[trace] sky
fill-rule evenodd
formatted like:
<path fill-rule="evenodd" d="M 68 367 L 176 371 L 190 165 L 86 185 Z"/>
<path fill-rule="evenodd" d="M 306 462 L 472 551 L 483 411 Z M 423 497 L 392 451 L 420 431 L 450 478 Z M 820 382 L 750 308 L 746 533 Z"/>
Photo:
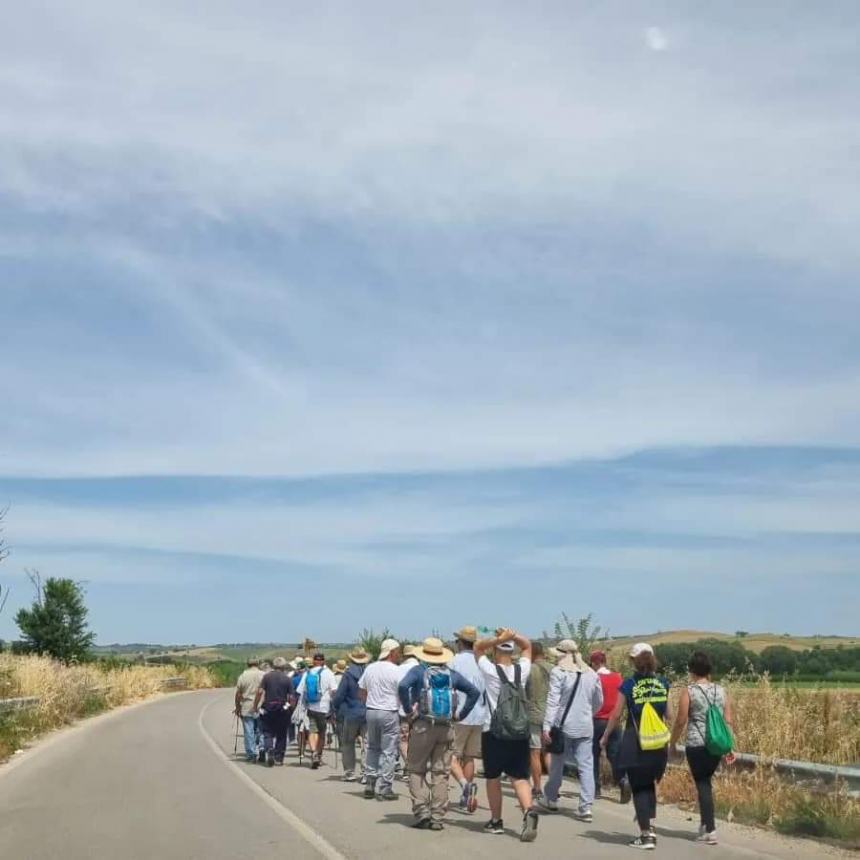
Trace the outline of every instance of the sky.
<path fill-rule="evenodd" d="M 586 614 L 618 634 L 678 628 L 855 634 L 860 582 L 860 197 L 860 60 L 855 49 L 860 10 L 854 3 L 642 4 L 577 2 L 436 4 L 259 3 L 35 3 L 8 10 L 0 36 L 0 503 L 11 554 L 0 566 L 0 584 L 11 588 L 0 637 L 15 637 L 14 611 L 32 600 L 25 569 L 83 580 L 98 641 L 186 642 L 348 640 L 363 628 L 388 626 L 412 637 L 466 623 L 548 630 L 561 612 Z"/>

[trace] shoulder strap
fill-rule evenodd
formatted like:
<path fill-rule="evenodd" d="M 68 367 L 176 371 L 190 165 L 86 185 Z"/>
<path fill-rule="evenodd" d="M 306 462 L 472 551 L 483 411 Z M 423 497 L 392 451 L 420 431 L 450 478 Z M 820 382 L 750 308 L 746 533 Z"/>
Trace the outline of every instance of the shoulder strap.
<path fill-rule="evenodd" d="M 521 686 L 521 667 L 519 663 L 514 664 L 515 674 L 514 685 L 518 690 Z"/>
<path fill-rule="evenodd" d="M 582 679 L 582 672 L 577 672 L 577 677 L 571 693 L 568 699 L 567 703 L 560 721 L 556 722 L 556 726 L 560 727 L 563 726 L 566 720 Z"/>
<path fill-rule="evenodd" d="M 513 686 L 510 680 L 508 679 L 506 674 L 500 665 L 496 664 L 495 667 L 496 671 L 501 683 L 508 686 Z M 519 681 L 518 675 L 515 674 L 516 680 Z M 519 669 L 518 665 L 516 668 Z"/>

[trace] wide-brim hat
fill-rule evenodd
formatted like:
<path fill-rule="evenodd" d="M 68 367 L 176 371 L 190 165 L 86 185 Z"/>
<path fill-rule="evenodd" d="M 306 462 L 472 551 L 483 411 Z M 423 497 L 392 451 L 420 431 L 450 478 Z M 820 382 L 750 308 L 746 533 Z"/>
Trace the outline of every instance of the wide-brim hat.
<path fill-rule="evenodd" d="M 333 670 L 335 674 L 342 674 L 347 669 L 347 664 L 345 660 L 339 659 L 335 664 Z"/>
<path fill-rule="evenodd" d="M 444 644 L 441 640 L 435 637 L 428 637 L 423 640 L 421 645 L 415 647 L 415 656 L 422 662 L 433 664 L 445 664 L 449 662 L 453 659 L 453 652 L 448 648 Z"/>
<path fill-rule="evenodd" d="M 417 650 L 416 645 L 408 644 L 402 647 L 402 652 L 404 657 L 413 657 L 417 656 L 416 651 Z"/>
<path fill-rule="evenodd" d="M 352 663 L 363 665 L 370 661 L 370 656 L 363 648 L 357 647 L 352 650 L 347 656 Z"/>
<path fill-rule="evenodd" d="M 474 626 L 465 626 L 454 633 L 455 639 L 468 643 L 475 643 L 478 638 L 477 628 Z"/>

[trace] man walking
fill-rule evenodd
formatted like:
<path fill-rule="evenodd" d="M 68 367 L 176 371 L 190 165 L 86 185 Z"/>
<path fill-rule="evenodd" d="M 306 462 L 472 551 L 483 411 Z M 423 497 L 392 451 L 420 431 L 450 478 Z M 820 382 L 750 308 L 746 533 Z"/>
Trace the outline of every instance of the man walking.
<path fill-rule="evenodd" d="M 475 771 L 475 760 L 481 757 L 481 739 L 486 713 L 484 680 L 474 655 L 474 646 L 477 639 L 477 629 L 473 626 L 465 626 L 455 633 L 457 652 L 448 666 L 470 682 L 479 691 L 479 698 L 474 708 L 465 715 L 463 711 L 464 703 L 458 703 L 458 717 L 453 727 L 454 742 L 451 772 L 462 790 L 458 803 L 460 811 L 471 815 L 476 811 L 478 802 L 478 788 L 474 781 Z"/>
<path fill-rule="evenodd" d="M 601 782 L 600 765 L 601 749 L 600 740 L 603 736 L 607 724 L 616 704 L 623 679 L 620 673 L 608 670 L 606 656 L 602 650 L 594 650 L 590 656 L 590 664 L 597 674 L 602 688 L 603 696 L 603 704 L 600 709 L 594 716 L 594 731 L 592 748 L 595 784 L 595 794 L 598 798 L 601 793 Z M 614 783 L 620 787 L 622 804 L 630 801 L 631 791 L 627 778 L 621 774 L 618 768 L 618 754 L 621 738 L 621 729 L 617 725 L 606 742 L 606 756 L 611 768 Z"/>
<path fill-rule="evenodd" d="M 272 670 L 265 674 L 261 681 L 254 700 L 254 710 L 260 710 L 263 733 L 266 766 L 271 767 L 275 764 L 282 765 L 285 753 L 288 722 L 287 706 L 292 689 L 292 684 L 285 670 L 287 665 L 285 658 L 279 656 L 274 659 Z"/>
<path fill-rule="evenodd" d="M 583 662 L 575 641 L 566 638 L 555 647 L 563 655 L 550 674 L 550 683 L 543 725 L 544 743 L 550 743 L 550 728 L 560 727 L 564 737 L 564 751 L 560 754 L 552 754 L 544 798 L 540 802 L 540 807 L 549 812 L 557 812 L 565 761 L 574 760 L 580 785 L 580 796 L 576 817 L 585 822 L 591 822 L 594 797 L 594 776 L 592 752 L 593 718 L 603 703 L 603 693 L 597 674 Z"/>
<path fill-rule="evenodd" d="M 530 780 L 529 726 L 525 687 L 531 668 L 531 644 L 528 638 L 508 628 L 499 628 L 494 637 L 478 641 L 474 649 L 485 684 L 488 707 L 482 738 L 482 754 L 491 818 L 484 828 L 486 833 L 503 834 L 501 778 L 503 774 L 509 777 L 523 813 L 523 817 L 520 839 L 524 842 L 533 842 L 537 837 L 538 815 L 533 808 Z M 521 655 L 518 663 L 514 663 L 514 646 L 520 647 Z M 495 662 L 491 662 L 484 653 L 493 650 Z"/>
<path fill-rule="evenodd" d="M 406 765 L 411 722 L 409 714 L 403 710 L 402 704 L 399 710 L 400 725 L 399 742 L 399 760 L 396 766 L 396 773 L 402 766 L 403 778 L 407 779 Z M 401 681 L 419 662 L 416 656 L 416 649 L 414 645 L 408 644 L 402 647 L 402 661 L 399 665 Z"/>
<path fill-rule="evenodd" d="M 324 653 L 317 652 L 313 658 L 313 665 L 302 677 L 296 692 L 305 705 L 310 728 L 309 737 L 309 744 L 311 752 L 311 769 L 319 769 L 326 740 L 327 726 L 331 709 L 331 697 L 337 686 L 337 681 L 333 672 L 326 666 Z"/>
<path fill-rule="evenodd" d="M 546 756 L 542 733 L 543 721 L 549 687 L 549 677 L 554 665 L 546 659 L 543 646 L 540 642 L 532 642 L 532 665 L 526 685 L 526 692 L 528 699 L 530 731 L 530 765 L 532 784 L 533 802 L 539 803 L 542 796 L 542 783 L 544 760 Z"/>
<path fill-rule="evenodd" d="M 349 665 L 345 672 L 332 701 L 332 706 L 338 718 L 342 721 L 341 750 L 344 772 L 344 782 L 352 782 L 356 780 L 356 740 L 360 743 L 362 752 L 360 766 L 362 779 L 365 775 L 366 707 L 359 695 L 359 684 L 370 657 L 363 648 L 355 647 L 348 656 Z"/>
<path fill-rule="evenodd" d="M 235 714 L 242 721 L 245 758 L 249 763 L 255 761 L 259 752 L 262 762 L 264 758 L 260 742 L 260 725 L 259 716 L 254 706 L 257 691 L 264 674 L 259 665 L 260 661 L 258 657 L 249 657 L 247 661 L 247 667 L 240 675 L 237 681 L 235 696 Z"/>
<path fill-rule="evenodd" d="M 400 682 L 398 691 L 401 704 L 411 723 L 407 765 L 416 829 L 443 830 L 443 821 L 448 805 L 448 791 L 453 739 L 453 724 L 457 717 L 457 693 L 463 694 L 465 701 L 462 707 L 463 716 L 468 716 L 478 701 L 479 691 L 461 675 L 446 666 L 452 659 L 454 654 L 437 637 L 427 637 L 415 651 L 417 663 Z M 427 780 L 428 764 L 431 771 L 431 784 Z"/>
<path fill-rule="evenodd" d="M 367 780 L 363 796 L 370 798 L 376 796 L 377 800 L 393 800 L 397 797 L 392 788 L 394 779 L 399 733 L 399 704 L 398 689 L 400 681 L 399 661 L 400 643 L 393 639 L 384 639 L 378 660 L 368 666 L 359 681 L 360 696 L 364 699 L 366 707 L 368 748 L 366 767 Z"/>

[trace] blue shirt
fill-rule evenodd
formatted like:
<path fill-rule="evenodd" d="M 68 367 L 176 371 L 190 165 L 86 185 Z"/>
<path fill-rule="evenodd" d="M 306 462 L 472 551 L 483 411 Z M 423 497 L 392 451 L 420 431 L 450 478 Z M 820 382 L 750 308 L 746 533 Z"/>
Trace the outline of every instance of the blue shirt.
<path fill-rule="evenodd" d="M 358 683 L 365 669 L 364 665 L 352 664 L 345 672 L 332 700 L 332 710 L 338 717 L 355 722 L 364 722 L 366 718 L 366 708 L 364 702 L 360 700 Z"/>
<path fill-rule="evenodd" d="M 423 664 L 419 664 L 411 669 L 401 681 L 398 687 L 398 693 L 404 711 L 408 714 L 412 713 L 413 705 L 419 702 L 424 684 L 424 674 L 427 667 Z M 465 694 L 467 700 L 460 713 L 460 719 L 468 715 L 475 706 L 480 696 L 479 690 L 455 670 L 446 670 L 450 672 L 452 689 Z"/>
<path fill-rule="evenodd" d="M 625 697 L 628 711 L 628 726 L 640 721 L 642 711 L 646 702 L 650 702 L 659 716 L 664 719 L 667 706 L 670 686 L 669 682 L 666 678 L 635 673 L 632 677 L 625 679 L 618 692 Z"/>

